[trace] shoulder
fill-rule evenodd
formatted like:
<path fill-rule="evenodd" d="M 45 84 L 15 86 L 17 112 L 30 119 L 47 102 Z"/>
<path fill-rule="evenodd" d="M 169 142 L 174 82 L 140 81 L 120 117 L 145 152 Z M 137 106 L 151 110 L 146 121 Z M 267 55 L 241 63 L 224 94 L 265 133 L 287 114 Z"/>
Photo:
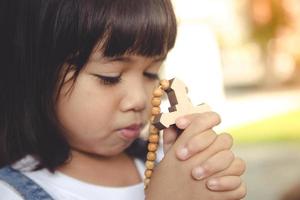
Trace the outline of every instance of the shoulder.
<path fill-rule="evenodd" d="M 10 186 L 6 183 L 0 180 L 0 190 L 1 198 L 9 200 L 22 200 L 22 197 Z"/>

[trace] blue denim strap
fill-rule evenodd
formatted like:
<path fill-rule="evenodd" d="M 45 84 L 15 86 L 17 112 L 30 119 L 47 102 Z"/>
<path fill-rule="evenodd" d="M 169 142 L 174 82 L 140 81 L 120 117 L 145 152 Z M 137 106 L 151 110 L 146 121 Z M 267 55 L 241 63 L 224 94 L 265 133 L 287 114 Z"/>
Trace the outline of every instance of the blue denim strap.
<path fill-rule="evenodd" d="M 22 197 L 26 200 L 54 200 L 51 196 L 36 183 L 31 179 L 17 170 L 16 170 L 9 166 L 3 167 L 5 168 L 0 169 L 0 180 L 2 180 L 12 186 L 15 190 L 19 192 Z"/>

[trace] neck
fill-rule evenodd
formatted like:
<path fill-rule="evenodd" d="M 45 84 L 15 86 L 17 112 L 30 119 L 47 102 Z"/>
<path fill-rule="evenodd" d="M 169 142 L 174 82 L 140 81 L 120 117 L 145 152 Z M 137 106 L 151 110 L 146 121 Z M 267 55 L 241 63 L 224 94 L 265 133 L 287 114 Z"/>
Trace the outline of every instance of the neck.
<path fill-rule="evenodd" d="M 136 184 L 140 182 L 141 180 L 140 176 L 137 170 L 133 159 L 124 153 L 119 154 L 111 157 L 106 157 L 73 150 L 71 152 L 71 159 L 65 164 L 58 168 L 59 171 L 67 175 L 80 180 L 86 182 L 98 185 L 119 187 L 117 186 L 126 186 Z"/>

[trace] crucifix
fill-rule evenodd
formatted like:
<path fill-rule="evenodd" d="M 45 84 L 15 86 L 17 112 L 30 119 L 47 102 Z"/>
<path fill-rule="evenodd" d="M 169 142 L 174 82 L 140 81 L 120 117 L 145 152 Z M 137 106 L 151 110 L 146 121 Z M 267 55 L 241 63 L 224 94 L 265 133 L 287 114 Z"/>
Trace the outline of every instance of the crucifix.
<path fill-rule="evenodd" d="M 171 125 L 175 124 L 175 120 L 180 116 L 186 115 L 194 113 L 201 113 L 210 111 L 210 107 L 207 104 L 203 103 L 196 106 L 193 105 L 187 94 L 188 90 L 184 83 L 178 79 L 174 78 L 169 81 L 169 87 L 165 91 L 167 94 L 171 107 L 169 107 L 169 113 L 162 113 L 158 115 L 156 115 L 153 121 L 153 125 L 160 130 L 163 129 L 167 128 Z"/>

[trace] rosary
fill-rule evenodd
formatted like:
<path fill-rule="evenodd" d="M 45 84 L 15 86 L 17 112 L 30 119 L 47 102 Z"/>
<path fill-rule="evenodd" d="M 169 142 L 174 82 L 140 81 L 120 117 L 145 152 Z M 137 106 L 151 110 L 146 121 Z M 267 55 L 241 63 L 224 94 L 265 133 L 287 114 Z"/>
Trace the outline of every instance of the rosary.
<path fill-rule="evenodd" d="M 169 80 L 161 80 L 159 85 L 153 92 L 153 97 L 151 101 L 152 106 L 150 122 L 151 122 L 149 133 L 148 142 L 148 148 L 147 159 L 145 164 L 146 166 L 144 184 L 146 190 L 148 186 L 155 166 L 156 152 L 158 148 L 159 142 L 159 131 L 168 127 L 175 124 L 175 121 L 178 117 L 194 113 L 200 113 L 210 111 L 209 105 L 205 104 L 201 104 L 197 106 L 192 105 L 190 100 L 187 95 L 187 88 L 183 82 L 176 78 Z M 162 96 L 163 96 L 164 92 L 167 94 L 171 107 L 169 107 L 169 113 L 161 113 L 160 105 Z"/>

